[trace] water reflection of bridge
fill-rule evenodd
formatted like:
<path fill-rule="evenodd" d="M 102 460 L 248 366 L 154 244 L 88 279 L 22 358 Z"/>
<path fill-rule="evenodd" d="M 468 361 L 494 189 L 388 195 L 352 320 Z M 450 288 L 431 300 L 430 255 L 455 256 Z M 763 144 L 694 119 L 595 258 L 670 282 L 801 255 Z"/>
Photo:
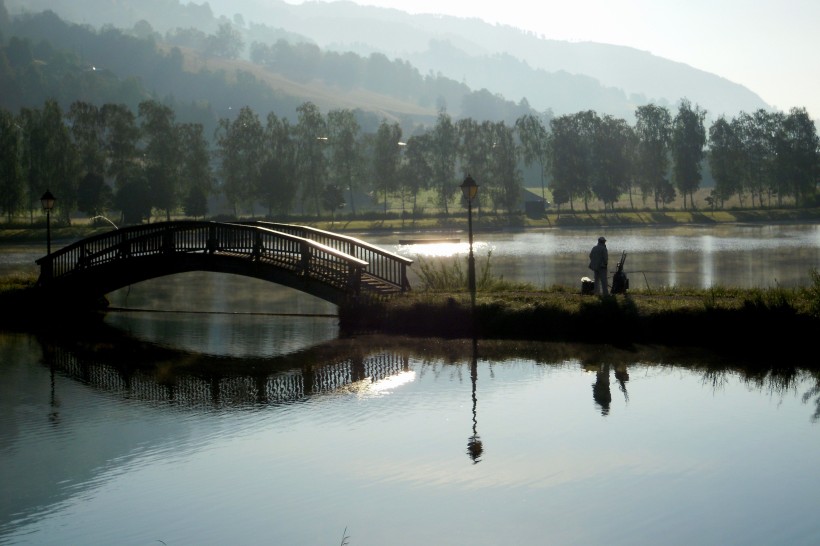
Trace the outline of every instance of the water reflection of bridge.
<path fill-rule="evenodd" d="M 115 360 L 93 352 L 79 352 L 57 345 L 49 348 L 46 354 L 46 364 L 70 377 L 98 389 L 136 400 L 173 403 L 183 407 L 230 407 L 252 405 L 265 405 L 297 401 L 308 396 L 331 393 L 365 381 L 373 383 L 409 370 L 409 356 L 398 352 L 380 351 L 365 355 L 346 352 L 329 354 L 322 348 L 285 356 L 266 359 L 240 359 L 236 361 L 208 355 L 185 356 L 179 371 L 158 371 L 161 366 L 135 366 L 130 363 L 123 363 L 121 356 Z M 175 358 L 183 360 L 181 353 L 154 348 L 151 360 L 160 356 L 160 362 Z"/>
<path fill-rule="evenodd" d="M 425 366 L 437 361 L 441 366 L 457 365 L 471 360 L 474 412 L 476 399 L 477 347 L 468 340 L 443 340 L 439 343 L 399 338 L 374 338 L 360 343 L 354 339 L 338 339 L 292 354 L 262 358 L 227 358 L 223 356 L 199 355 L 142 342 L 121 333 L 112 334 L 107 326 L 102 332 L 91 327 L 92 335 L 84 340 L 42 340 L 44 363 L 56 372 L 101 390 L 131 399 L 168 404 L 182 408 L 223 408 L 295 402 L 307 397 L 349 390 L 364 390 L 368 385 L 414 370 L 411 363 L 417 360 Z M 565 366 L 572 361 L 580 363 L 581 369 L 597 374 L 592 396 L 603 411 L 612 395 L 595 391 L 609 387 L 609 370 L 614 367 L 617 380 L 625 397 L 628 366 L 658 367 L 678 366 L 703 374 L 704 383 L 719 387 L 727 376 L 738 374 L 749 385 L 775 393 L 792 391 L 805 381 L 811 387 L 802 397 L 805 403 L 812 402 L 816 409 L 811 421 L 820 421 L 820 374 L 815 367 L 801 368 L 789 364 L 777 366 L 745 359 L 737 361 L 709 352 L 682 353 L 674 348 L 654 347 L 634 347 L 624 350 L 613 348 L 603 353 L 598 346 L 583 344 L 483 341 L 481 359 L 498 362 L 514 359 L 531 360 L 537 364 Z M 479 437 L 474 426 L 472 440 Z"/>
<path fill-rule="evenodd" d="M 55 295 L 68 297 L 77 302 L 95 302 L 110 292 L 151 278 L 191 271 L 208 271 L 249 276 L 288 286 L 338 304 L 360 296 L 389 295 L 409 290 L 407 268 L 413 261 L 355 238 L 304 226 L 263 222 L 222 223 L 218 222 L 176 221 L 132 226 L 85 238 L 36 261 L 41 269 L 39 285 Z"/>

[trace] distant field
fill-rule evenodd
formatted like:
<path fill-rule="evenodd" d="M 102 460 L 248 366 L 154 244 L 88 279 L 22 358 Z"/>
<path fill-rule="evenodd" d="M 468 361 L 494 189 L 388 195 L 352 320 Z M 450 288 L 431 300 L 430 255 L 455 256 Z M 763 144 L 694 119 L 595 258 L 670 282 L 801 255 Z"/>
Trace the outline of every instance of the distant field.
<path fill-rule="evenodd" d="M 820 213 L 820 209 L 794 209 L 794 199 L 787 199 L 781 204 L 774 202 L 762 210 L 756 202 L 753 209 L 749 198 L 745 199 L 742 205 L 737 197 L 730 199 L 722 209 L 712 210 L 706 201 L 712 189 L 702 189 L 694 194 L 695 210 L 683 207 L 683 200 L 679 198 L 661 210 L 656 210 L 651 198 L 644 201 L 637 195 L 633 197 L 634 211 L 627 196 L 615 204 L 615 214 L 604 212 L 603 204 L 597 200 L 590 200 L 586 210 L 583 201 L 576 200 L 572 210 L 567 203 L 559 210 L 554 206 L 547 208 L 547 217 L 540 219 L 518 217 L 516 221 L 532 227 L 563 225 L 603 225 L 691 223 L 744 221 L 749 222 L 814 221 Z M 383 201 L 378 199 L 357 204 L 355 217 L 350 216 L 350 207 L 343 208 L 332 218 L 325 210 L 319 220 L 313 214 L 280 219 L 287 222 L 307 224 L 331 230 L 396 229 L 462 229 L 466 223 L 466 211 L 458 194 L 453 197 L 448 205 L 449 215 L 445 217 L 434 192 L 428 189 L 417 197 L 417 213 L 414 218 L 412 201 L 389 198 L 386 217 Z M 27 213 L 10 219 L 6 216 L 0 217 L 0 238 L 7 240 L 22 240 L 40 236 L 33 232 L 45 228 L 45 217 L 38 209 L 32 216 Z M 503 225 L 510 220 L 504 210 L 497 216 L 486 206 L 476 210 L 475 222 L 477 229 Z M 90 222 L 84 215 L 74 214 L 71 228 L 52 223 L 55 236 L 71 236 L 71 231 L 87 229 Z M 232 214 L 229 209 L 212 210 L 206 219 L 228 220 Z M 243 211 L 240 216 L 245 219 L 264 217 L 263 208 L 257 207 L 252 211 Z M 115 211 L 109 211 L 105 213 L 115 224 L 120 222 L 120 214 Z M 101 222 L 95 227 L 100 231 L 111 229 L 112 224 Z M 151 223 L 165 220 L 165 213 L 152 216 Z M 541 189 L 532 187 L 527 189 L 537 195 L 541 195 Z M 181 215 L 172 215 L 173 220 L 186 219 Z M 550 202 L 553 198 L 547 189 L 546 198 Z"/>
<path fill-rule="evenodd" d="M 713 188 L 697 190 L 694 195 L 695 209 L 705 210 L 710 208 L 707 200 Z M 752 208 L 751 198 L 746 197 L 742 204 L 739 197 L 735 196 L 724 202 L 723 209 L 746 208 Z M 644 203 L 639 194 L 635 194 L 632 199 L 636 209 L 654 209 L 654 202 L 650 196 Z M 667 205 L 666 209 L 677 210 L 684 210 L 684 205 L 682 197 L 678 196 L 671 204 Z M 782 203 L 772 202 L 768 207 L 794 207 L 794 198 L 785 198 Z M 616 204 L 616 209 L 629 209 L 629 198 L 626 194 Z M 589 203 L 589 210 L 603 210 L 603 203 L 592 199 Z M 583 210 L 583 201 L 576 200 L 574 206 L 576 211 Z M 541 195 L 541 188 L 527 188 L 537 195 Z M 547 201 L 552 201 L 551 193 L 547 190 Z M 686 208 L 689 209 L 689 199 L 687 198 Z M 755 200 L 755 209 L 760 206 Z M 569 205 L 564 205 L 561 209 L 566 209 Z"/>

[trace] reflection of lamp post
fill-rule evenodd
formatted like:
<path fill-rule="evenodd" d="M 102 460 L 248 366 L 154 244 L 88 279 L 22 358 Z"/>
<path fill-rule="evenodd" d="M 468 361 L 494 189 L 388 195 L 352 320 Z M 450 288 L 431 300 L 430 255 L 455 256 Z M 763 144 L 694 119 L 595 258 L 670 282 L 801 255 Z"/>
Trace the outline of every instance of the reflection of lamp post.
<path fill-rule="evenodd" d="M 43 195 L 40 200 L 42 205 L 43 210 L 46 211 L 47 217 L 47 255 L 50 255 L 51 244 L 50 223 L 50 213 L 54 206 L 56 199 L 48 189 Z"/>
<path fill-rule="evenodd" d="M 473 342 L 473 351 L 471 365 L 472 401 L 472 414 L 473 420 L 472 435 L 468 440 L 468 445 L 467 452 L 474 464 L 478 463 L 483 452 L 483 444 L 477 432 L 477 397 L 476 393 L 477 375 L 477 341 L 474 337 Z"/>
<path fill-rule="evenodd" d="M 464 197 L 468 203 L 468 223 L 469 245 L 468 270 L 468 276 L 469 288 L 473 303 L 475 303 L 476 288 L 475 269 L 475 263 L 473 251 L 472 211 L 472 202 L 478 191 L 478 186 L 473 178 L 468 174 L 460 186 Z"/>

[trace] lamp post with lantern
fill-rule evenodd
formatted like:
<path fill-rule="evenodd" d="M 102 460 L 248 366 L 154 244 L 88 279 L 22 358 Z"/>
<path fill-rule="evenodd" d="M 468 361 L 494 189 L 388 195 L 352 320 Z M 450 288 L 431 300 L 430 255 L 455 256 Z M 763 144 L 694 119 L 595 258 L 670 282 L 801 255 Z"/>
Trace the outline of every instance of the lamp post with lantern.
<path fill-rule="evenodd" d="M 43 209 L 47 215 L 47 255 L 50 255 L 51 251 L 51 244 L 50 221 L 50 214 L 54 206 L 56 199 L 51 192 L 47 189 L 40 199 Z"/>
<path fill-rule="evenodd" d="M 477 194 L 479 187 L 469 173 L 460 186 L 464 197 L 467 201 L 468 205 L 468 229 L 469 245 L 468 268 L 468 278 L 469 288 L 473 304 L 475 303 L 476 288 L 475 267 L 475 261 L 473 251 L 472 209 L 472 203 Z"/>

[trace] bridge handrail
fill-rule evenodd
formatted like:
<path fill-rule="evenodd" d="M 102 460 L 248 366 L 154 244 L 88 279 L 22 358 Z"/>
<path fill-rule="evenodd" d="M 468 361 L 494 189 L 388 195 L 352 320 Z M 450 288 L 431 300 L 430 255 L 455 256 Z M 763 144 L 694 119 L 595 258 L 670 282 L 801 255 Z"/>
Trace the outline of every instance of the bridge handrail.
<path fill-rule="evenodd" d="M 332 285 L 349 288 L 357 294 L 362 272 L 369 265 L 366 261 L 319 242 L 259 225 L 197 221 L 174 221 L 127 227 L 90 237 L 76 242 L 36 261 L 41 268 L 41 281 L 47 282 L 73 273 L 79 270 L 120 259 L 169 253 L 204 252 L 236 252 L 255 259 L 269 259 L 273 256 L 291 256 L 303 272 Z"/>
<path fill-rule="evenodd" d="M 316 241 L 368 262 L 367 273 L 399 288 L 403 291 L 409 290 L 410 286 L 407 276 L 407 267 L 413 264 L 412 259 L 387 251 L 377 246 L 357 238 L 307 226 L 263 221 L 253 221 L 246 224 L 254 225 L 267 226 L 280 232 L 289 233 L 311 240 Z"/>

